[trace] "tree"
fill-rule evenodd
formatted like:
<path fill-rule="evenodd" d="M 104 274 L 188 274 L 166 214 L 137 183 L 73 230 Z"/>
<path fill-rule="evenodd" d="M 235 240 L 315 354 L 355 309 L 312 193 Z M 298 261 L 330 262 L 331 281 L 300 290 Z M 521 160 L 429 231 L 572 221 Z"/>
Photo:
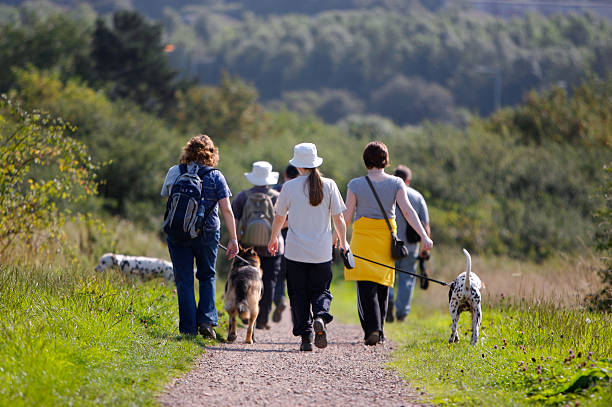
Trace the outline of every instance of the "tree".
<path fill-rule="evenodd" d="M 27 19 L 27 24 L 20 26 L 13 22 L 6 24 L 0 24 L 0 74 L 0 91 L 7 91 L 15 82 L 14 68 L 22 69 L 29 65 L 41 69 L 55 69 L 65 78 L 76 74 L 84 77 L 88 76 L 87 57 L 89 50 L 89 38 L 91 34 L 91 28 L 88 24 L 79 23 L 64 15 L 53 15 L 44 20 L 39 19 L 35 14 L 25 14 L 22 18 Z"/>
<path fill-rule="evenodd" d="M 389 117 L 399 124 L 414 124 L 426 119 L 437 121 L 452 121 L 454 114 L 454 105 L 452 96 L 448 90 L 439 85 L 432 83 L 428 83 L 418 78 L 411 79 L 401 76 L 397 76 L 384 85 L 372 95 L 372 104 L 377 113 Z"/>
<path fill-rule="evenodd" d="M 101 18 L 96 21 L 96 27 L 93 35 L 92 56 L 96 78 L 102 84 L 106 82 L 111 98 L 125 98 L 133 100 L 145 110 L 153 112 L 166 111 L 174 100 L 174 93 L 177 87 L 175 82 L 176 72 L 169 67 L 161 39 L 162 30 L 160 24 L 148 24 L 140 14 L 130 11 L 119 11 L 113 14 L 113 25 L 110 29 Z"/>
<path fill-rule="evenodd" d="M 264 109 L 256 103 L 258 96 L 257 90 L 239 79 L 224 75 L 219 87 L 208 87 L 194 86 L 184 91 L 177 92 L 177 104 L 170 110 L 169 117 L 182 132 L 193 133 L 198 132 L 209 135 L 214 138 L 233 139 L 239 138 L 256 137 L 260 134 L 260 128 L 266 124 Z"/>

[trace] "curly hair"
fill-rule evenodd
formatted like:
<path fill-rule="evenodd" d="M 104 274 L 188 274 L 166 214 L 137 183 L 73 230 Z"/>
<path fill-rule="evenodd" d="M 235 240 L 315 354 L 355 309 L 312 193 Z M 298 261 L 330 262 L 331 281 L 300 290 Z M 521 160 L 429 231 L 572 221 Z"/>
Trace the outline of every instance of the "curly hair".
<path fill-rule="evenodd" d="M 365 166 L 369 169 L 376 168 L 382 169 L 389 165 L 389 158 L 387 146 L 383 143 L 379 141 L 374 141 L 369 143 L 364 150 L 363 154 L 363 158 Z"/>
<path fill-rule="evenodd" d="M 210 137 L 206 135 L 199 135 L 191 138 L 184 147 L 179 162 L 182 164 L 186 164 L 190 162 L 196 162 L 202 165 L 209 166 L 216 166 L 219 160 L 218 149 L 214 145 Z"/>

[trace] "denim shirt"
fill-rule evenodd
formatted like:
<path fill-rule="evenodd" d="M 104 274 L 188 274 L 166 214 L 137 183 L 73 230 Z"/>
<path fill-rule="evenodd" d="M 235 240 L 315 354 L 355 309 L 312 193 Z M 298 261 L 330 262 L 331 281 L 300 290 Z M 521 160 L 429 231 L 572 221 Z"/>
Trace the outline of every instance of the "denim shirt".
<path fill-rule="evenodd" d="M 217 202 L 222 199 L 231 197 L 232 195 L 225 178 L 219 169 L 210 172 L 203 177 L 202 182 L 202 191 L 204 206 L 204 210 L 207 211 L 214 207 L 207 218 L 204 225 L 203 230 L 206 232 L 220 230 L 220 219 L 219 219 Z M 178 164 L 169 169 L 160 194 L 165 197 L 169 197 L 173 184 L 180 175 L 180 170 Z M 192 162 L 187 165 L 187 171 L 192 172 L 197 164 Z"/>

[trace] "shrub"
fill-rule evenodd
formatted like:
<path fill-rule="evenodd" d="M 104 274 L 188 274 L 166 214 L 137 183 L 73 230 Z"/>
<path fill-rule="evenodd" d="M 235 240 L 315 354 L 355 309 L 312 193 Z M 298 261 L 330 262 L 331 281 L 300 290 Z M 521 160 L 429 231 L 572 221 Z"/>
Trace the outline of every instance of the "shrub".
<path fill-rule="evenodd" d="M 602 279 L 603 288 L 598 292 L 587 298 L 587 303 L 591 309 L 595 309 L 603 311 L 612 312 L 612 161 L 605 166 L 607 178 L 602 190 L 604 198 L 604 203 L 602 207 L 596 214 L 598 222 L 598 228 L 595 237 L 597 244 L 597 248 L 601 253 L 603 257 L 604 268 L 600 269 L 599 273 Z"/>
<path fill-rule="evenodd" d="M 23 110 L 4 96 L 0 100 L 0 162 L 4 163 L 0 169 L 0 255 L 18 241 L 29 246 L 34 232 L 41 229 L 48 230 L 52 239 L 59 227 L 71 212 L 67 204 L 74 202 L 96 193 L 97 186 L 93 172 L 98 168 L 92 163 L 84 144 L 64 135 L 71 128 L 61 120 L 36 111 L 30 112 Z"/>

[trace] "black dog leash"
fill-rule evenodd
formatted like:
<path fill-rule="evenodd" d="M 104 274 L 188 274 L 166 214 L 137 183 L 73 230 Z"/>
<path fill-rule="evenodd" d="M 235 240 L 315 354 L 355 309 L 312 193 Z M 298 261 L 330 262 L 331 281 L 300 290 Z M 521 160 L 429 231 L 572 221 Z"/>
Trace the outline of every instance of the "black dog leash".
<path fill-rule="evenodd" d="M 247 264 L 251 264 L 252 263 L 248 261 L 236 254 L 235 257 L 242 261 L 243 262 Z M 223 249 L 227 251 L 228 249 L 224 246 L 222 244 L 218 243 L 218 246 Z"/>
<path fill-rule="evenodd" d="M 347 265 L 347 256 L 352 256 L 375 264 L 401 272 L 407 274 L 424 279 L 440 284 L 443 286 L 449 286 L 451 283 L 441 281 L 410 272 L 405 270 L 394 267 L 389 266 L 385 264 L 381 263 L 362 257 L 350 252 L 350 250 L 345 254 L 341 249 L 341 254 L 345 260 L 345 265 Z M 354 263 L 353 265 L 352 269 L 354 267 Z"/>

